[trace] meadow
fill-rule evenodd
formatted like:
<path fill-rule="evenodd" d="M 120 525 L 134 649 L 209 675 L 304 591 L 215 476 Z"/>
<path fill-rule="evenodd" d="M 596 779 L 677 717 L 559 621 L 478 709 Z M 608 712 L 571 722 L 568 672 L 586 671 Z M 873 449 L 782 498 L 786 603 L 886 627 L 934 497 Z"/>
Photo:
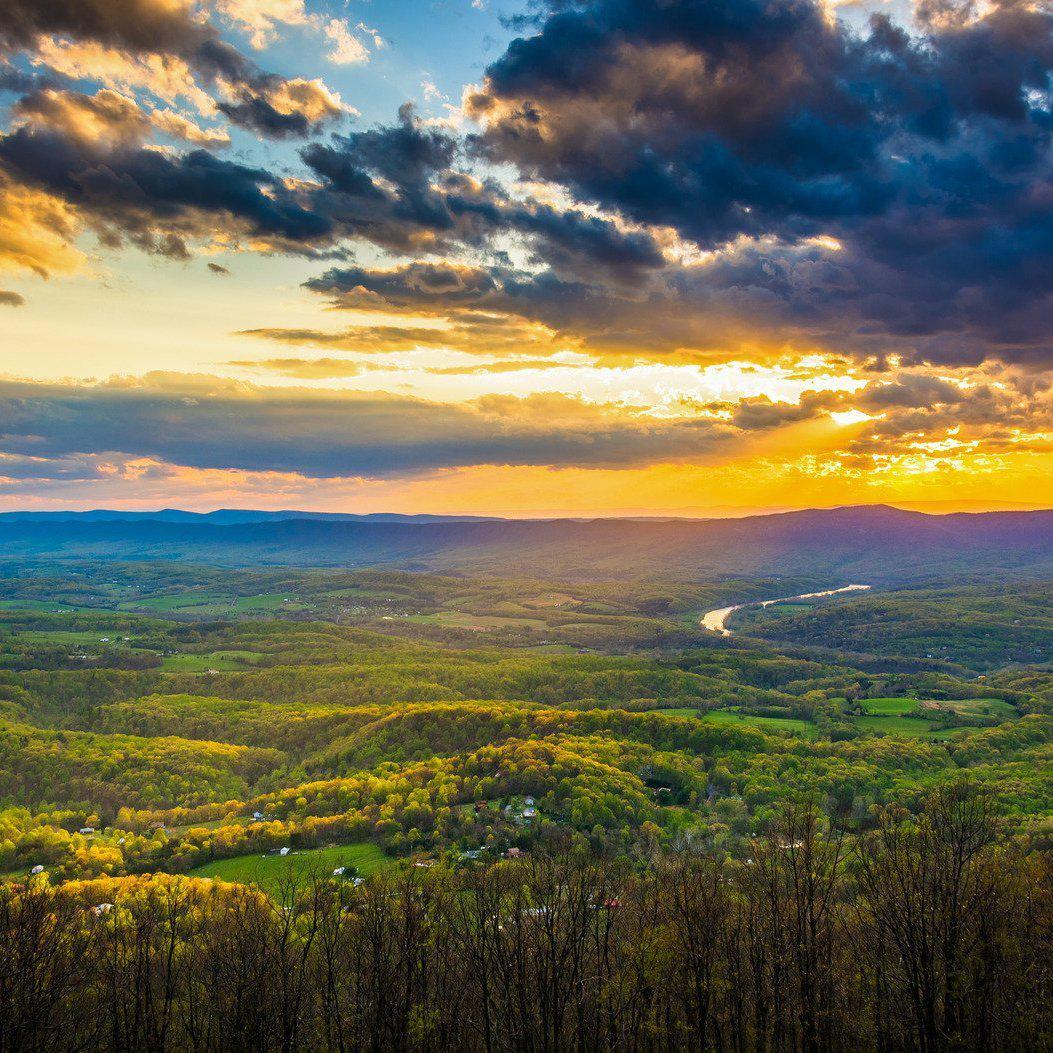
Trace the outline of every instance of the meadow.
<path fill-rule="evenodd" d="M 252 854 L 224 859 L 197 867 L 188 872 L 191 877 L 208 878 L 253 886 L 278 896 L 284 887 L 317 876 L 330 877 L 336 869 L 344 868 L 348 879 L 355 876 L 368 877 L 393 863 L 374 843 L 363 843 L 304 850 L 293 850 L 286 856 L 278 855 L 278 850 L 265 854 Z"/>

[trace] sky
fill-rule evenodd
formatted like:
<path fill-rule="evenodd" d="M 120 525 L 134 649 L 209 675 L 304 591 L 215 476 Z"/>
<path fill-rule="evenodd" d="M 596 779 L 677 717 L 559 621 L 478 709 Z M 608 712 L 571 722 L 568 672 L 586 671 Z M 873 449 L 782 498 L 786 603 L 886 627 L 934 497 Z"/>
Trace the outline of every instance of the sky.
<path fill-rule="evenodd" d="M 732 515 L 793 508 L 885 502 L 934 512 L 1053 506 L 1053 13 L 1037 2 L 715 0 L 5 0 L 0 6 L 0 509 L 239 507 L 514 515 Z"/>

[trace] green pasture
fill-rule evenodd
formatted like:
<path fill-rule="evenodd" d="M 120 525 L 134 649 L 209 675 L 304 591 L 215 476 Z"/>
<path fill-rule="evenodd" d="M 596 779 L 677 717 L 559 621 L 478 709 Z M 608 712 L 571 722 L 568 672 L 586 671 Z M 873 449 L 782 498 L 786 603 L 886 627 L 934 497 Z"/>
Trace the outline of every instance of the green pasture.
<path fill-rule="evenodd" d="M 191 876 L 256 886 L 269 893 L 280 891 L 282 882 L 298 875 L 329 874 L 338 867 L 357 867 L 360 875 L 364 877 L 393 864 L 393 860 L 386 856 L 377 845 L 368 841 L 346 845 L 309 850 L 295 850 L 286 856 L 255 853 L 211 862 L 189 872 Z"/>

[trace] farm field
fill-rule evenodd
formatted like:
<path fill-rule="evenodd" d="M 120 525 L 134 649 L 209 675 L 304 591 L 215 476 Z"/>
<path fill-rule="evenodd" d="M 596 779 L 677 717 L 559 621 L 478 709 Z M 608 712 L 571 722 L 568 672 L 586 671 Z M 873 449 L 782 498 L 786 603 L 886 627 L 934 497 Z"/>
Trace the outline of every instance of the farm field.
<path fill-rule="evenodd" d="M 258 663 L 258 656 L 249 651 L 233 651 L 231 652 L 214 652 L 207 654 L 193 654 L 189 653 L 165 655 L 162 659 L 161 668 L 168 672 L 203 673 L 210 669 L 220 672 L 236 671 L 250 668 Z"/>
<path fill-rule="evenodd" d="M 930 722 L 923 719 L 891 715 L 879 715 L 871 716 L 865 715 L 857 718 L 858 725 L 869 731 L 902 737 L 932 739 L 937 740 L 950 738 L 952 734 L 976 730 L 967 728 L 943 729 L 934 727 Z"/>
<path fill-rule="evenodd" d="M 714 710 L 705 713 L 702 719 L 710 722 L 726 724 L 738 724 L 758 727 L 763 729 L 800 734 L 809 737 L 816 732 L 814 725 L 802 719 L 760 716 L 740 713 L 732 710 Z"/>
<path fill-rule="evenodd" d="M 220 860 L 190 870 L 190 876 L 254 885 L 272 894 L 279 892 L 283 882 L 299 875 L 328 875 L 340 867 L 357 867 L 360 876 L 366 877 L 393 864 L 393 860 L 370 842 L 308 850 L 293 850 L 286 856 L 274 854 L 251 854 Z"/>

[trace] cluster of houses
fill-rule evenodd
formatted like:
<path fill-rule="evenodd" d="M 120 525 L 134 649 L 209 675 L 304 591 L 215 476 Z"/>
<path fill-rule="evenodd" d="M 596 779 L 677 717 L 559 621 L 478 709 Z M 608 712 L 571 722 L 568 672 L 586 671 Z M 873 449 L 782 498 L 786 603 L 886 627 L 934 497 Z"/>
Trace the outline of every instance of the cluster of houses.
<path fill-rule="evenodd" d="M 530 796 L 523 798 L 523 803 L 521 807 L 517 807 L 512 803 L 507 804 L 504 809 L 504 814 L 518 825 L 524 825 L 528 824 L 538 817 L 538 813 L 534 798 Z"/>
<path fill-rule="evenodd" d="M 357 869 L 344 866 L 339 866 L 332 871 L 333 878 L 343 878 L 350 877 L 353 887 L 358 887 L 363 884 L 364 879 L 356 874 L 352 877 L 349 872 Z"/>
<path fill-rule="evenodd" d="M 467 862 L 475 862 L 482 858 L 489 850 L 483 847 L 466 850 L 459 853 L 458 859 Z M 504 853 L 504 857 L 511 859 L 520 858 L 526 854 L 524 850 L 514 846 L 507 849 Z M 427 865 L 431 865 L 430 861 Z"/>

